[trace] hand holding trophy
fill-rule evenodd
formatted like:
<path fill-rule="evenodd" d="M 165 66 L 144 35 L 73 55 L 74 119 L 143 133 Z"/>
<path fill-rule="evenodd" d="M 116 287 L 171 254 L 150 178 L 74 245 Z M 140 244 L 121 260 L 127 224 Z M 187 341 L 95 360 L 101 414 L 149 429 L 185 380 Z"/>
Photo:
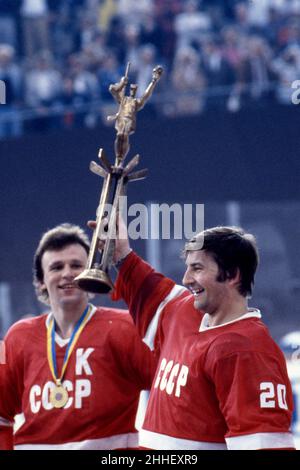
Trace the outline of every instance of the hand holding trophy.
<path fill-rule="evenodd" d="M 129 64 L 128 62 L 125 75 L 118 83 L 110 85 L 109 90 L 119 105 L 118 112 L 113 116 L 108 116 L 108 120 L 115 120 L 115 127 L 117 134 L 114 147 L 115 151 L 115 162 L 112 166 L 108 161 L 101 147 L 99 153 L 100 165 L 93 161 L 90 165 L 90 170 L 104 179 L 104 181 L 96 216 L 96 227 L 94 231 L 86 268 L 75 280 L 78 286 L 85 291 L 93 293 L 108 293 L 114 288 L 113 283 L 109 275 L 109 270 L 113 262 L 114 245 L 116 234 L 116 222 L 119 209 L 119 198 L 126 194 L 127 183 L 145 178 L 147 169 L 131 172 L 139 162 L 139 154 L 135 155 L 124 168 L 124 160 L 129 150 L 129 135 L 135 132 L 137 112 L 144 107 L 145 103 L 151 96 L 156 85 L 162 74 L 163 70 L 161 66 L 156 66 L 153 70 L 152 79 L 142 97 L 136 98 L 137 85 L 130 84 L 130 95 L 126 97 L 125 92 L 128 82 Z M 105 231 L 105 240 L 102 245 L 100 253 L 98 250 L 99 240 Z"/>

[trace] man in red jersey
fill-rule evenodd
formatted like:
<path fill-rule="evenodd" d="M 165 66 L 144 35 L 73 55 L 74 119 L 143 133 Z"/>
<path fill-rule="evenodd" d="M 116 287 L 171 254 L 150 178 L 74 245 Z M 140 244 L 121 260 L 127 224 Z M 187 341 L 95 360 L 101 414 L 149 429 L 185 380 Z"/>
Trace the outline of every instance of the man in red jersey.
<path fill-rule="evenodd" d="M 135 426 L 135 419 L 140 390 L 150 388 L 155 368 L 151 351 L 140 339 L 127 311 L 108 308 L 97 308 L 88 302 L 88 295 L 76 287 L 73 280 L 85 267 L 89 249 L 89 240 L 81 228 L 68 224 L 63 224 L 44 234 L 36 251 L 34 263 L 34 282 L 39 299 L 50 305 L 51 313 L 17 322 L 11 327 L 5 338 L 5 355 L 0 366 L 0 449 L 120 449 L 137 447 L 138 438 Z M 13 417 L 22 413 L 22 424 L 13 436 Z"/>
<path fill-rule="evenodd" d="M 129 249 L 128 241 L 123 238 L 117 245 L 116 257 L 123 259 L 117 283 L 116 298 L 121 297 L 127 302 L 140 334 L 144 340 L 159 356 L 158 366 L 150 393 L 145 419 L 140 435 L 140 447 L 155 449 L 217 450 L 284 449 L 294 449 L 294 443 L 290 430 L 292 407 L 292 394 L 283 355 L 261 320 L 261 314 L 257 309 L 249 308 L 247 299 L 251 295 L 258 258 L 255 238 L 241 229 L 232 227 L 216 227 L 204 231 L 187 243 L 185 249 L 186 270 L 183 280 L 184 288 L 158 273 Z"/>

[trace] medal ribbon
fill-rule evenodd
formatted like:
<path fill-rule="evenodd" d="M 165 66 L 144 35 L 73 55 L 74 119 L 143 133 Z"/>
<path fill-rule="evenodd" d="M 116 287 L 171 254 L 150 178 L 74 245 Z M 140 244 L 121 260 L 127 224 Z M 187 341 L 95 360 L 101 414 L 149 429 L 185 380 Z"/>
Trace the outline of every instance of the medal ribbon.
<path fill-rule="evenodd" d="M 52 317 L 47 328 L 47 354 L 49 366 L 53 377 L 56 384 L 61 384 L 69 359 L 82 331 L 86 324 L 90 314 L 92 307 L 91 305 L 88 305 L 79 319 L 75 326 L 73 331 L 65 353 L 62 369 L 60 377 L 58 377 L 55 344 L 55 321 L 54 317 Z"/>

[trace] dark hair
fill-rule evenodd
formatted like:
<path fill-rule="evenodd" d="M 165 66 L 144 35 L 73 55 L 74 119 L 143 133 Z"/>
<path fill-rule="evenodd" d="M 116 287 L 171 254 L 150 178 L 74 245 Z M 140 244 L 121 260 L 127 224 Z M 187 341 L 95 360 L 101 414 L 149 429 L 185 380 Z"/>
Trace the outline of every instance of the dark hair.
<path fill-rule="evenodd" d="M 44 275 L 42 265 L 42 260 L 43 254 L 47 251 L 58 251 L 72 244 L 80 244 L 86 251 L 88 255 L 89 251 L 89 239 L 83 229 L 78 226 L 68 223 L 64 223 L 53 228 L 44 233 L 40 241 L 34 256 L 33 269 L 33 283 L 38 299 L 47 304 L 49 303 L 49 298 L 47 290 L 40 287 L 44 279 Z"/>
<path fill-rule="evenodd" d="M 185 257 L 189 251 L 199 249 L 204 250 L 211 255 L 218 266 L 219 270 L 219 274 L 217 280 L 220 282 L 234 278 L 238 270 L 240 274 L 240 282 L 238 288 L 239 293 L 244 296 L 248 296 L 252 294 L 252 290 L 254 283 L 254 276 L 258 265 L 259 259 L 258 251 L 255 237 L 251 234 L 238 227 L 229 227 L 219 226 L 205 230 L 194 237 L 187 243 L 184 251 Z"/>

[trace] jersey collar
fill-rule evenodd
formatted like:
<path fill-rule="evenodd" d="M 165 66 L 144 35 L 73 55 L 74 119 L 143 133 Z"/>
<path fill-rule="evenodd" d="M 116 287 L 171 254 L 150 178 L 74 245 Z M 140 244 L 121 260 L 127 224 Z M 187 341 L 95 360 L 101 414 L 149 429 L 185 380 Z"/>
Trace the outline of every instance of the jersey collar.
<path fill-rule="evenodd" d="M 65 338 L 67 339 L 61 338 L 61 337 L 56 331 L 55 334 L 55 343 L 61 348 L 65 346 L 69 343 L 70 338 Z M 88 318 L 87 320 L 87 324 L 89 322 L 92 317 L 95 313 L 97 309 L 95 306 L 90 303 L 89 304 L 92 308 Z M 53 317 L 53 313 L 51 312 L 47 315 L 45 323 L 47 329 L 48 327 L 48 326 L 52 317 Z"/>
<path fill-rule="evenodd" d="M 202 332 L 218 328 L 223 327 L 230 324 L 235 323 L 241 320 L 251 318 L 261 318 L 261 314 L 260 310 L 253 308 L 251 308 L 247 313 L 242 315 L 238 318 L 234 320 L 224 323 L 223 324 L 210 327 L 209 324 L 209 315 L 207 312 L 203 317 L 200 325 L 199 332 Z"/>

